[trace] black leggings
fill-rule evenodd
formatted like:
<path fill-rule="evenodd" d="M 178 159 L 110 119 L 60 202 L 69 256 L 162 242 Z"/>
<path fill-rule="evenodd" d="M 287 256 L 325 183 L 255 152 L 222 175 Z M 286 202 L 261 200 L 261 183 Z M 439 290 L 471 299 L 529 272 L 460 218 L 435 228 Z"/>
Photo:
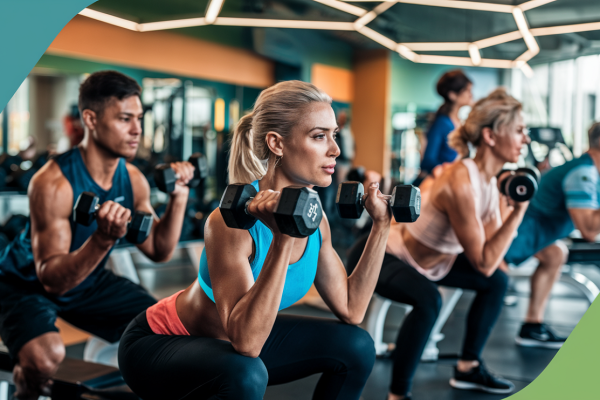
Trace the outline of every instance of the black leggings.
<path fill-rule="evenodd" d="M 431 281 L 411 266 L 392 255 L 386 253 L 376 288 L 376 292 L 382 296 L 395 301 L 413 306 L 413 310 L 408 314 L 401 327 L 396 342 L 396 349 L 393 356 L 394 362 L 390 392 L 399 395 L 407 395 L 410 391 L 413 377 L 442 305 L 442 300 L 437 285 L 474 290 L 478 293 L 472 304 L 468 315 L 461 359 L 466 360 L 479 360 L 482 350 L 501 311 L 508 284 L 508 278 L 504 272 L 497 270 L 489 278 L 474 269 L 464 254 L 459 255 L 447 276 L 436 282 Z M 348 269 L 352 270 L 360 258 L 367 239 L 361 239 L 350 249 L 348 260 Z"/>
<path fill-rule="evenodd" d="M 278 316 L 271 332 L 258 358 L 245 357 L 236 352 L 230 342 L 207 337 L 159 335 L 152 333 L 144 311 L 132 321 L 122 337 L 119 349 L 119 366 L 125 381 L 135 393 L 145 400 L 194 399 L 216 399 L 255 400 L 262 399 L 267 386 L 286 383 L 322 372 L 312 399 L 343 400 L 358 400 L 373 366 L 375 358 L 374 344 L 369 334 L 360 328 L 333 320 L 286 315 Z"/>

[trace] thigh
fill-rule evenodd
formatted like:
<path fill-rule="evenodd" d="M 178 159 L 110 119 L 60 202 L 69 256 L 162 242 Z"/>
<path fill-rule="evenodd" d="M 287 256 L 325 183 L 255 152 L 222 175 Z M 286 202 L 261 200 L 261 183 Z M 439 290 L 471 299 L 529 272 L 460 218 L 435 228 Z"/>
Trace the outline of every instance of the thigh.
<path fill-rule="evenodd" d="M 183 399 L 208 399 L 220 395 L 228 399 L 253 399 L 262 398 L 267 382 L 266 368 L 259 358 L 246 357 L 236 352 L 230 342 L 205 337 L 160 335 L 154 334 L 150 329 L 143 313 L 132 322 L 123 336 L 119 349 L 119 366 L 125 381 L 137 395 L 146 400 Z"/>
<path fill-rule="evenodd" d="M 92 287 L 86 290 L 76 299 L 72 301 L 58 314 L 67 321 L 77 327 L 111 342 L 117 342 L 128 324 L 140 313 L 156 303 L 155 299 L 141 286 L 125 278 L 118 276 L 107 270 L 99 275 Z"/>
<path fill-rule="evenodd" d="M 15 359 L 20 349 L 31 340 L 49 332 L 58 332 L 55 323 L 58 311 L 58 306 L 40 292 L 29 288 L 16 282 L 5 280 L 0 280 L 0 336 L 7 347 L 12 358 Z"/>
<path fill-rule="evenodd" d="M 391 300 L 415 306 L 425 301 L 436 303 L 440 301 L 440 295 L 436 284 L 421 274 L 413 267 L 396 257 L 386 253 L 376 288 L 378 294 Z"/>
<path fill-rule="evenodd" d="M 483 274 L 475 269 L 464 253 L 459 254 L 448 275 L 437 282 L 440 285 L 473 290 L 477 291 L 488 290 L 498 287 L 503 287 L 507 285 L 508 279 L 507 275 L 498 268 L 491 276 L 487 277 Z"/>
<path fill-rule="evenodd" d="M 262 350 L 260 356 L 266 367 L 269 375 L 269 385 L 280 384 L 300 379 L 313 374 L 353 368 L 358 369 L 368 369 L 367 374 L 370 373 L 375 357 L 373 341 L 368 333 L 357 326 L 345 324 L 338 320 L 290 315 L 279 315 L 276 320 L 271 333 Z"/>

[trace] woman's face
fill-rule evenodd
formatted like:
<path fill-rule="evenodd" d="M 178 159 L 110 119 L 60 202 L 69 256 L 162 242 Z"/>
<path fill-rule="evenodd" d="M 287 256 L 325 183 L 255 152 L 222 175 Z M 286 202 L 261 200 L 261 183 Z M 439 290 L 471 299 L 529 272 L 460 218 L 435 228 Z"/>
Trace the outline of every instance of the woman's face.
<path fill-rule="evenodd" d="M 519 159 L 523 145 L 529 143 L 530 139 L 528 135 L 528 131 L 524 123 L 523 116 L 519 112 L 513 124 L 503 127 L 504 132 L 495 135 L 495 144 L 494 149 L 497 153 L 505 162 L 516 163 Z"/>
<path fill-rule="evenodd" d="M 458 108 L 465 106 L 469 106 L 472 105 L 473 101 L 472 88 L 472 84 L 468 83 L 466 87 L 461 91 L 458 94 L 455 102 Z"/>
<path fill-rule="evenodd" d="M 326 103 L 320 102 L 308 106 L 304 114 L 289 136 L 284 141 L 283 156 L 280 162 L 280 168 L 290 181 L 300 185 L 326 187 L 332 183 L 332 176 L 335 172 L 334 168 L 336 164 L 335 159 L 340 155 L 340 150 L 335 141 L 338 129 L 334 112 L 330 105 Z"/>

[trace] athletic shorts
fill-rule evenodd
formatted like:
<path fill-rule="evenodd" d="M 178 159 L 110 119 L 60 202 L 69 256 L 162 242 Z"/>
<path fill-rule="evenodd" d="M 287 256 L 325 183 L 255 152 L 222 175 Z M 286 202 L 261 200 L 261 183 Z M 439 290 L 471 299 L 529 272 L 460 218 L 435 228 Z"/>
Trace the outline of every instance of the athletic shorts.
<path fill-rule="evenodd" d="M 31 284 L 4 276 L 0 278 L 0 337 L 9 350 L 14 361 L 21 347 L 29 341 L 48 332 L 58 332 L 55 322 L 58 317 L 79 328 L 112 343 L 117 342 L 129 323 L 140 313 L 157 302 L 142 286 L 118 276 L 108 270 L 102 270 L 92 286 L 86 289 L 76 298 L 66 302 L 62 302 L 45 292 L 40 285 L 35 286 Z"/>
<path fill-rule="evenodd" d="M 517 235 L 513 240 L 504 258 L 506 262 L 517 266 L 543 249 L 547 247 L 555 242 L 568 236 L 574 228 L 570 219 L 551 218 L 528 210 L 525 214 L 521 223 L 517 231 Z"/>

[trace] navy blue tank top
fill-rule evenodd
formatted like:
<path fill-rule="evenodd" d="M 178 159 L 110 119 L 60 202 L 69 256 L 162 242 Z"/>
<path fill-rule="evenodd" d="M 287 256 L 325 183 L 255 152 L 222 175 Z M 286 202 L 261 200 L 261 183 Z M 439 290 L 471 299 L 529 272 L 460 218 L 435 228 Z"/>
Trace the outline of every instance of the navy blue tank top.
<path fill-rule="evenodd" d="M 99 205 L 110 199 L 133 211 L 133 192 L 130 179 L 124 159 L 120 159 L 112 181 L 112 186 L 110 190 L 104 190 L 93 180 L 82 158 L 79 148 L 76 147 L 54 158 L 65 177 L 69 182 L 73 191 L 73 207 L 79 196 L 83 191 L 94 192 L 99 198 Z M 0 255 L 0 276 L 13 277 L 36 286 L 40 286 L 35 270 L 28 225 L 25 231 L 10 244 Z M 71 239 L 70 252 L 77 250 L 97 229 L 96 220 L 88 227 L 74 223 L 72 213 L 70 218 Z M 79 285 L 60 297 L 64 302 L 74 298 L 84 290 L 92 285 L 98 275 L 104 267 L 109 256 L 110 251 L 92 273 Z"/>
<path fill-rule="evenodd" d="M 298 262 L 289 265 L 279 308 L 280 311 L 292 305 L 302 298 L 307 293 L 314 281 L 317 269 L 318 257 L 322 242 L 320 230 L 319 229 L 308 237 L 306 248 L 302 256 Z M 259 220 L 255 224 L 249 231 L 254 243 L 255 249 L 254 257 L 250 265 L 255 282 L 261 271 L 273 238 L 270 229 Z M 204 249 L 201 255 L 198 278 L 199 284 L 208 297 L 214 302 L 214 297 L 208 269 L 206 254 Z M 258 181 L 251 183 L 258 190 Z"/>

